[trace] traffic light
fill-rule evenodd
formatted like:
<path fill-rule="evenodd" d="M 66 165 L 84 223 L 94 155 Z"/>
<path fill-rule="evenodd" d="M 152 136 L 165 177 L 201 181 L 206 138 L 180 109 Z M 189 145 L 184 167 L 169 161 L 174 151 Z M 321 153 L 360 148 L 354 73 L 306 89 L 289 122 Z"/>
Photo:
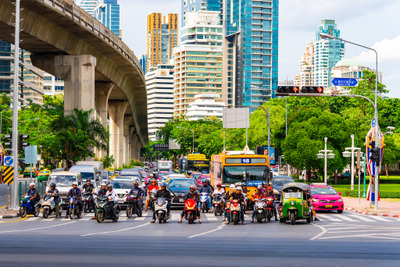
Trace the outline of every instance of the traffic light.
<path fill-rule="evenodd" d="M 378 148 L 373 148 L 371 149 L 371 153 L 370 157 L 373 162 L 379 162 L 380 160 L 380 149 Z"/>
<path fill-rule="evenodd" d="M 302 87 L 300 92 L 303 93 L 307 93 L 322 94 L 324 90 L 325 89 L 321 86 L 304 86 Z"/>
<path fill-rule="evenodd" d="M 12 149 L 12 136 L 8 134 L 6 135 L 4 135 L 4 141 L 5 139 L 4 146 L 4 147 L 6 151 L 11 153 Z"/>
<path fill-rule="evenodd" d="M 276 93 L 277 96 L 286 96 L 290 94 L 298 94 L 300 91 L 300 87 L 296 86 L 278 86 Z"/>
<path fill-rule="evenodd" d="M 25 141 L 28 139 L 29 139 L 29 135 L 25 135 L 21 134 L 19 136 L 19 145 L 18 147 L 19 151 L 23 151 L 26 146 L 29 146 L 29 143 Z"/>

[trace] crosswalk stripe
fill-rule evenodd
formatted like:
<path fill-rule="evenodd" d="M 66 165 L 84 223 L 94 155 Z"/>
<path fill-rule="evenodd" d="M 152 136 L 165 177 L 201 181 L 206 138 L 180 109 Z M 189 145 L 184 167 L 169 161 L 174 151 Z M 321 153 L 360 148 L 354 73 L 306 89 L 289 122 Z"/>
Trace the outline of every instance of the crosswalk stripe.
<path fill-rule="evenodd" d="M 356 218 L 362 221 L 367 222 L 373 222 L 375 221 L 371 219 L 364 216 L 356 215 L 351 215 L 351 216 Z"/>
<path fill-rule="evenodd" d="M 380 221 L 389 222 L 392 220 L 381 217 L 377 216 L 376 216 L 372 217 L 376 220 Z"/>
<path fill-rule="evenodd" d="M 26 220 L 27 221 L 35 221 L 39 219 L 39 217 L 31 217 Z"/>
<path fill-rule="evenodd" d="M 331 216 L 324 215 L 320 214 L 317 215 L 318 218 L 321 217 L 324 219 L 338 222 L 343 221 L 340 219 L 334 218 Z"/>
<path fill-rule="evenodd" d="M 347 216 L 340 216 L 340 220 L 341 219 L 346 221 L 355 222 L 357 221 Z M 339 217 L 339 215 L 336 216 Z"/>
<path fill-rule="evenodd" d="M 217 221 L 218 219 L 214 214 L 208 213 L 210 214 L 206 214 L 207 221 Z"/>
<path fill-rule="evenodd" d="M 145 220 L 147 218 L 144 216 L 140 217 L 135 217 L 134 220 L 141 221 Z"/>

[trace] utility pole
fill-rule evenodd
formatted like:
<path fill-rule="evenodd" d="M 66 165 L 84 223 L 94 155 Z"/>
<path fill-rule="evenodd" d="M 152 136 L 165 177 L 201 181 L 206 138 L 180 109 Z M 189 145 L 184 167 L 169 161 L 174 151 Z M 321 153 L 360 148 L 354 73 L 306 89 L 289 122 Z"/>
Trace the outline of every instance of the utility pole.
<path fill-rule="evenodd" d="M 269 107 L 268 105 L 267 114 L 267 119 L 268 123 L 267 121 L 268 131 L 268 168 L 270 168 L 270 118 Z"/>
<path fill-rule="evenodd" d="M 351 190 L 354 190 L 354 134 L 351 134 L 352 145 L 351 150 Z"/>
<path fill-rule="evenodd" d="M 13 109 L 12 132 L 12 156 L 14 160 L 13 169 L 14 167 L 14 181 L 11 185 L 11 204 L 10 209 L 16 210 L 18 207 L 18 187 L 19 183 L 18 178 L 18 105 L 19 91 L 18 93 L 19 85 L 19 48 L 20 22 L 20 0 L 15 0 L 15 4 L 16 8 L 15 13 L 15 30 L 14 55 L 14 71 L 13 94 Z"/>

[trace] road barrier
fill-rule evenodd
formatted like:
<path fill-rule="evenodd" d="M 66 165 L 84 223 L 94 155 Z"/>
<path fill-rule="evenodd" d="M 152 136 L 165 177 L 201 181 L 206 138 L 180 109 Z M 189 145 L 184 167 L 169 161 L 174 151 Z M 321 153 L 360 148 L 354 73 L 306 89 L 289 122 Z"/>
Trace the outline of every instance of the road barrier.
<path fill-rule="evenodd" d="M 19 196 L 21 196 L 26 193 L 29 189 L 29 183 L 31 182 L 25 181 L 19 181 Z M 42 181 L 40 182 L 36 182 L 36 188 L 41 197 L 43 197 L 44 196 L 47 184 L 47 182 L 46 181 Z"/>

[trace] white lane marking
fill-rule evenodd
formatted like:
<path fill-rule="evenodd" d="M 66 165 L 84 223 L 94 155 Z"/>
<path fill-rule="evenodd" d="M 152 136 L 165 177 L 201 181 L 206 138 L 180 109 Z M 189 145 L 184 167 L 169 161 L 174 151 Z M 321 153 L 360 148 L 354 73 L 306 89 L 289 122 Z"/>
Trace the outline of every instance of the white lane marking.
<path fill-rule="evenodd" d="M 56 220 L 56 218 L 50 218 L 46 219 L 43 219 L 43 221 L 50 222 Z"/>
<path fill-rule="evenodd" d="M 340 217 L 341 219 L 347 221 L 355 222 L 357 221 L 347 216 L 340 216 Z M 339 215 L 337 215 L 338 217 L 339 217 Z"/>
<path fill-rule="evenodd" d="M 222 224 L 215 229 L 205 232 L 198 234 L 193 235 L 188 237 L 188 239 L 194 238 L 200 236 L 208 234 L 222 229 L 226 224 L 224 223 Z"/>
<path fill-rule="evenodd" d="M 333 221 L 340 222 L 343 220 L 332 217 L 334 216 L 322 215 L 323 214 L 318 214 L 317 217 L 317 218 L 319 217 L 323 217 L 321 218 L 329 220 Z"/>
<path fill-rule="evenodd" d="M 65 223 L 49 226 L 42 227 L 36 228 L 24 229 L 12 230 L 4 231 L 0 231 L 0 235 L 2 233 L 19 232 L 23 232 L 39 230 L 51 228 L 53 228 L 69 224 L 75 223 L 78 221 L 74 220 L 76 221 L 72 221 Z"/>
<path fill-rule="evenodd" d="M 39 219 L 39 217 L 31 217 L 26 220 L 27 221 L 35 221 Z"/>
<path fill-rule="evenodd" d="M 106 234 L 115 233 L 126 231 L 139 228 L 142 227 L 143 227 L 150 224 L 150 222 L 147 223 L 133 227 L 121 229 L 116 230 L 112 231 L 104 232 L 92 233 L 81 235 L 83 237 L 97 235 L 102 235 Z"/>
<path fill-rule="evenodd" d="M 383 217 L 375 216 L 373 217 L 372 218 L 379 221 L 388 222 L 390 222 L 392 220 L 384 218 Z"/>
<path fill-rule="evenodd" d="M 323 231 L 311 238 L 310 239 L 310 240 L 314 240 L 319 238 L 325 234 L 326 232 L 327 234 L 327 229 L 322 226 L 315 224 L 317 223 L 313 223 L 311 224 L 321 229 Z"/>
<path fill-rule="evenodd" d="M 144 216 L 140 217 L 137 217 L 133 219 L 136 221 L 142 221 L 146 219 L 146 217 Z"/>
<path fill-rule="evenodd" d="M 344 238 L 359 237 L 363 237 L 365 238 L 370 237 L 374 237 L 372 238 L 378 237 L 384 239 L 391 239 L 400 240 L 400 236 L 398 237 L 393 238 L 394 235 L 397 235 L 397 233 L 385 233 L 387 234 L 379 233 L 373 233 L 369 234 L 365 234 L 349 235 L 336 236 L 322 237 L 318 239 L 333 239 Z M 388 236 L 390 237 L 385 237 Z"/>
<path fill-rule="evenodd" d="M 206 214 L 207 221 L 216 221 L 219 219 L 213 214 Z"/>
<path fill-rule="evenodd" d="M 367 222 L 375 222 L 375 221 L 371 219 L 364 216 L 358 215 L 351 215 L 351 216 L 356 218 L 362 221 Z"/>

